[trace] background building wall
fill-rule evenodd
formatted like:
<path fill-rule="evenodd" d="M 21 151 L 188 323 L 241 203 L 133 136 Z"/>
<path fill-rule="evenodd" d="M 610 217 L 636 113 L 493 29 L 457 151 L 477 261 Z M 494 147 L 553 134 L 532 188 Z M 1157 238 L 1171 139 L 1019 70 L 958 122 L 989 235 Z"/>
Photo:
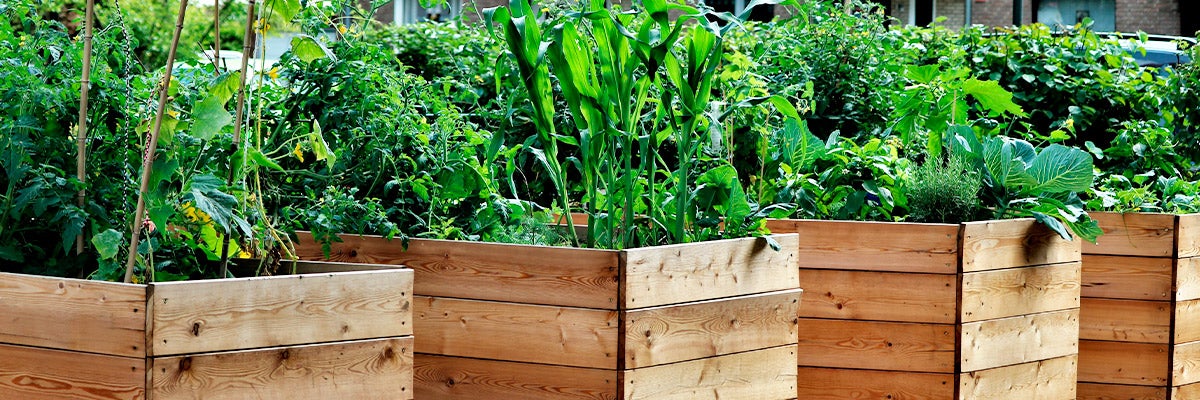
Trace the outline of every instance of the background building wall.
<path fill-rule="evenodd" d="M 1181 21 L 1179 6 L 1180 1 L 1174 0 L 1116 0 L 1116 30 L 1123 32 L 1130 32 L 1143 31 L 1153 34 L 1178 35 L 1182 34 L 1180 25 Z M 1200 15 L 1192 15 L 1191 18 L 1200 18 Z M 1181 0 L 1185 1 L 1197 1 L 1195 0 Z M 1189 35 L 1195 33 L 1190 31 Z"/>

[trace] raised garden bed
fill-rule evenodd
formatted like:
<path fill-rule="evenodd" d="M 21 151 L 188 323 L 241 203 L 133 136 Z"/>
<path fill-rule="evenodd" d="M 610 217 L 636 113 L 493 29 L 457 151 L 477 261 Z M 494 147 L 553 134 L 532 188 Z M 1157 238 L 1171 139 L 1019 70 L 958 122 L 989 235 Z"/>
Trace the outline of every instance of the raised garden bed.
<path fill-rule="evenodd" d="M 332 245 L 331 260 L 406 265 L 416 270 L 414 323 L 418 337 L 415 359 L 416 396 L 421 399 L 737 399 L 776 400 L 796 397 L 795 366 L 798 310 L 800 298 L 796 251 L 799 245 L 797 235 L 775 235 L 784 250 L 771 250 L 763 239 L 738 239 L 617 251 L 413 239 L 405 251 L 400 242 L 375 237 L 343 236 L 344 242 Z M 304 259 L 323 259 L 321 247 L 302 236 L 297 253 Z"/>
<path fill-rule="evenodd" d="M 248 278 L 155 283 L 141 285 L 0 273 L 0 366 L 0 399 L 245 399 L 249 398 L 302 399 L 412 399 L 412 270 L 392 269 Z M 365 266 L 309 263 L 307 271 L 369 269 Z"/>
<path fill-rule="evenodd" d="M 1066 241 L 1031 220 L 973 222 L 960 225 L 799 220 L 769 220 L 771 232 L 800 232 L 800 278 L 808 293 L 801 312 L 798 360 L 798 397 L 804 399 L 1074 399 L 1078 345 L 1080 274 L 1080 240 Z"/>
<path fill-rule="evenodd" d="M 1079 376 L 1079 399 L 1183 399 L 1200 398 L 1200 373 L 1195 368 L 1200 362 L 1200 214 L 1179 215 L 1134 213 L 1130 214 L 1092 213 L 1105 233 L 1095 245 L 1088 243 L 1083 246 L 1083 288 Z"/>

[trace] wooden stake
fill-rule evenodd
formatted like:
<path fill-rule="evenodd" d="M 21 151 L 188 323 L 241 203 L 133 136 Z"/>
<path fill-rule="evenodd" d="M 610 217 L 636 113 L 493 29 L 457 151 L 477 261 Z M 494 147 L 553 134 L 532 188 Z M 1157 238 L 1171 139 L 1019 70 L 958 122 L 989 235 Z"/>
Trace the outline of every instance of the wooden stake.
<path fill-rule="evenodd" d="M 154 122 L 143 158 L 142 172 L 134 221 L 124 279 L 126 283 L 132 282 L 132 278 L 137 256 L 137 249 L 142 226 L 145 222 L 145 198 L 148 192 L 148 187 L 159 135 L 166 106 L 174 61 L 184 23 L 185 16 L 188 0 L 181 0 L 180 6 L 172 42 L 169 51 L 163 78 L 161 82 L 159 101 Z M 149 273 L 153 277 L 153 270 Z"/>
<path fill-rule="evenodd" d="M 239 79 L 239 87 L 235 113 L 233 143 L 235 155 L 240 147 L 242 132 L 242 125 L 244 116 L 245 92 L 249 60 L 253 54 L 253 46 L 255 42 L 255 33 L 254 28 L 256 17 L 255 9 L 256 0 L 249 0 L 247 8 L 247 22 L 244 37 Z M 227 265 L 230 240 L 230 235 L 226 234 L 223 239 L 220 267 L 220 277 L 225 278 L 228 273 Z M 227 179 L 227 184 L 232 184 L 234 173 L 231 162 L 231 167 Z"/>
<path fill-rule="evenodd" d="M 95 7 L 94 0 L 87 0 L 85 8 L 85 32 L 83 37 L 84 45 L 83 64 L 81 82 L 80 106 L 77 125 L 77 179 L 82 183 L 86 183 L 86 157 L 87 119 L 92 55 L 94 15 Z M 76 238 L 75 248 L 77 255 L 82 255 L 84 251 L 84 236 L 82 230 Z M 82 209 L 86 204 L 86 189 L 80 189 L 77 194 L 77 205 Z"/>

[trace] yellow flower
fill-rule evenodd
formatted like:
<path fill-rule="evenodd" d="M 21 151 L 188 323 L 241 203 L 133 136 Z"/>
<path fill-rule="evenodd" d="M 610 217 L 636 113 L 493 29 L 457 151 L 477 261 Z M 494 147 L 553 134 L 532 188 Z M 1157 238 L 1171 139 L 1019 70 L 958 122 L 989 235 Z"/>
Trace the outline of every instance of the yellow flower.
<path fill-rule="evenodd" d="M 278 67 L 274 67 L 267 71 L 267 74 L 270 79 L 275 80 L 279 78 L 278 69 Z"/>
<path fill-rule="evenodd" d="M 337 29 L 340 34 L 344 34 L 347 32 L 347 28 L 343 25 L 339 25 L 338 24 Z"/>
<path fill-rule="evenodd" d="M 204 212 L 195 208 L 192 203 L 188 202 L 183 205 L 183 211 L 184 215 L 189 221 L 194 222 L 198 222 L 206 224 L 213 222 L 210 216 Z"/>
<path fill-rule="evenodd" d="M 260 34 L 264 34 L 270 30 L 271 26 L 266 19 L 261 18 L 256 21 L 256 29 Z"/>
<path fill-rule="evenodd" d="M 172 118 L 178 118 L 179 114 L 179 112 L 175 110 L 171 109 L 170 109 L 166 111 L 167 115 L 171 117 Z"/>
<path fill-rule="evenodd" d="M 1065 128 L 1069 130 L 1073 129 L 1073 127 L 1074 123 L 1073 118 L 1069 118 L 1065 121 L 1064 126 Z"/>
<path fill-rule="evenodd" d="M 301 147 L 300 144 L 297 144 L 294 149 L 292 153 L 302 162 L 304 162 L 303 152 Z"/>

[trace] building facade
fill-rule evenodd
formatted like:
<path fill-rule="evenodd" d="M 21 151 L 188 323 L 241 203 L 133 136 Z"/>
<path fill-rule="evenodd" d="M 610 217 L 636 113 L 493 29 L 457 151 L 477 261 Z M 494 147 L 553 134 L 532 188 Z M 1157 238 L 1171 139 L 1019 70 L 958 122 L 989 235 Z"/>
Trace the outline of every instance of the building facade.
<path fill-rule="evenodd" d="M 1012 26 L 1014 21 L 1014 1 L 1019 1 L 1022 7 L 1021 24 L 1041 22 L 1052 26 L 1056 25 L 1071 26 L 1089 17 L 1095 22 L 1094 28 L 1099 31 L 1137 32 L 1142 31 L 1151 34 L 1194 36 L 1200 28 L 1200 1 L 1192 0 L 891 0 L 879 2 L 890 10 L 890 15 L 907 24 L 924 25 L 939 17 L 945 17 L 944 26 L 953 27 L 975 24 L 990 26 Z"/>

